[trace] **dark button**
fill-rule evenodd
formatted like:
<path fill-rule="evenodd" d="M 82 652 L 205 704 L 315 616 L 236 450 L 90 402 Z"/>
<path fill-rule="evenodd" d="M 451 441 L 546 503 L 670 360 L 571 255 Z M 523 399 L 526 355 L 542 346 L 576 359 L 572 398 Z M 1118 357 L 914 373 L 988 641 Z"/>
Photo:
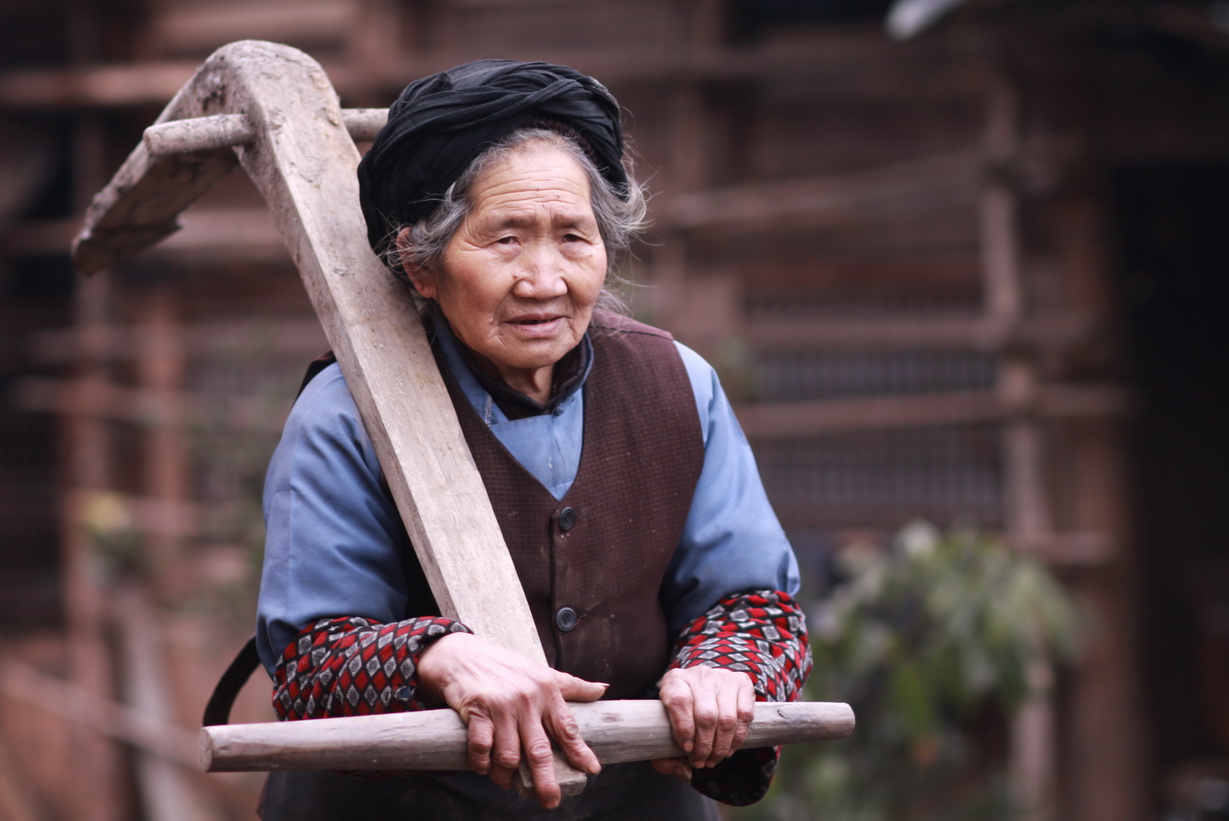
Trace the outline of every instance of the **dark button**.
<path fill-rule="evenodd" d="M 413 695 L 413 689 L 407 686 L 403 686 L 396 691 L 395 696 L 399 701 L 406 702 L 410 701 Z"/>
<path fill-rule="evenodd" d="M 573 608 L 569 607 L 562 607 L 557 611 L 556 618 L 556 626 L 563 632 L 569 632 L 575 628 L 579 620 L 579 616 Z"/>
<path fill-rule="evenodd" d="M 560 513 L 558 519 L 558 525 L 560 530 L 565 533 L 571 530 L 576 522 L 578 514 L 572 507 L 566 507 Z"/>

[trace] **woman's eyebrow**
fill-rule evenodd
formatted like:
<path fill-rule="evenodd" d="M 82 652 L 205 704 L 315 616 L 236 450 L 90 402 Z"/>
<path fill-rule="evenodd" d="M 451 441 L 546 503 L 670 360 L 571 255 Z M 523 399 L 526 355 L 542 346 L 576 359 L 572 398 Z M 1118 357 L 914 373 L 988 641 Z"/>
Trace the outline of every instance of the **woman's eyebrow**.
<path fill-rule="evenodd" d="M 489 214 L 486 218 L 479 220 L 479 226 L 487 230 L 499 230 L 513 228 L 523 228 L 531 226 L 536 223 L 537 219 L 533 211 L 525 210 L 519 210 L 498 214 Z M 557 213 L 550 221 L 551 225 L 557 227 L 579 228 L 592 226 L 596 224 L 596 218 L 590 213 L 586 213 L 580 210 L 570 210 L 564 213 Z"/>

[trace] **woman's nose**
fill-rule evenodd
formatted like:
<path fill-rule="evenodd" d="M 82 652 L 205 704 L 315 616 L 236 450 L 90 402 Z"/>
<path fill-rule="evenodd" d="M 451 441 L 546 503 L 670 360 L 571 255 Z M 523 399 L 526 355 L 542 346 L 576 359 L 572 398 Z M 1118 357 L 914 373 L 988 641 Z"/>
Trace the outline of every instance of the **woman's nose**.
<path fill-rule="evenodd" d="M 517 297 L 536 299 L 548 299 L 564 295 L 567 289 L 564 273 L 564 259 L 556 249 L 538 246 L 527 248 L 521 259 L 523 267 L 513 288 L 513 292 Z"/>

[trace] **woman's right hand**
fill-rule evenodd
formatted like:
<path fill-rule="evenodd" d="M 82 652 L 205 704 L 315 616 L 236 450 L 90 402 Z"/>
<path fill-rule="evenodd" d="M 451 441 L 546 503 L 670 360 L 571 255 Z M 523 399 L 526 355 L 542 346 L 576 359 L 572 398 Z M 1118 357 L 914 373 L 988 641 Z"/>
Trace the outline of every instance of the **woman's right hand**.
<path fill-rule="evenodd" d="M 505 789 L 511 786 L 523 752 L 532 775 L 535 794 L 544 807 L 555 808 L 562 797 L 554 774 L 552 738 L 573 766 L 592 775 L 601 770 L 594 752 L 585 744 L 566 701 L 589 702 L 600 699 L 608 685 L 585 681 L 491 644 L 471 634 L 455 633 L 435 641 L 419 658 L 417 675 L 420 698 L 441 702 L 457 711 L 468 726 L 468 759 L 471 768 Z"/>

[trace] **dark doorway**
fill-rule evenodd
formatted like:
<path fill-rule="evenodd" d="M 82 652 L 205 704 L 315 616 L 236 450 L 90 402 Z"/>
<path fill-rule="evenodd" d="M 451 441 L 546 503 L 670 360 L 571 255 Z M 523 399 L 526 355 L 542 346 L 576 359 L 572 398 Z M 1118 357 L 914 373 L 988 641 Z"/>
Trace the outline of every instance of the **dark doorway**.
<path fill-rule="evenodd" d="M 1229 164 L 1173 163 L 1126 166 L 1112 174 L 1113 219 L 1120 302 L 1127 340 L 1129 376 L 1140 402 L 1131 430 L 1134 482 L 1134 538 L 1139 550 L 1146 695 L 1153 721 L 1151 749 L 1159 793 L 1173 810 L 1190 806 L 1182 784 L 1219 783 L 1229 788 L 1229 769 L 1229 207 Z M 1229 818 L 1228 797 L 1223 808 L 1205 807 L 1194 818 Z"/>

